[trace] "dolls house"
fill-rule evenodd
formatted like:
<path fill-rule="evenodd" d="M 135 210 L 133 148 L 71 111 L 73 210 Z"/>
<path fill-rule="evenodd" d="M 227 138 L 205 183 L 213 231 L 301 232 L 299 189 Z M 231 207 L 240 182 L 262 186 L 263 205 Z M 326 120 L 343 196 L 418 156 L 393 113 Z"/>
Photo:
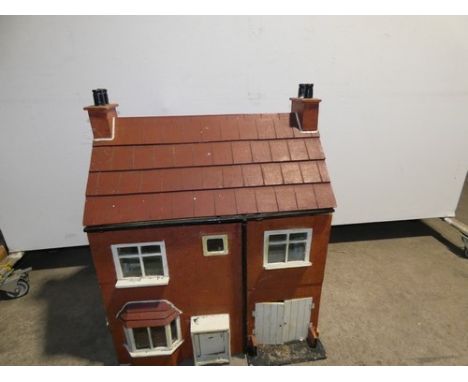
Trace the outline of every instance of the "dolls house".
<path fill-rule="evenodd" d="M 94 105 L 86 107 L 94 137 L 86 195 L 84 223 L 118 360 L 122 364 L 149 365 L 176 365 L 191 359 L 195 365 L 228 363 L 232 354 L 245 352 L 263 344 L 282 344 L 292 341 L 309 341 L 312 346 L 317 337 L 320 300 L 331 223 L 335 202 L 317 127 L 320 100 L 311 97 L 307 84 L 292 102 L 291 113 L 185 116 L 123 117 L 117 115 L 117 104 L 109 103 L 106 89 L 94 90 Z"/>

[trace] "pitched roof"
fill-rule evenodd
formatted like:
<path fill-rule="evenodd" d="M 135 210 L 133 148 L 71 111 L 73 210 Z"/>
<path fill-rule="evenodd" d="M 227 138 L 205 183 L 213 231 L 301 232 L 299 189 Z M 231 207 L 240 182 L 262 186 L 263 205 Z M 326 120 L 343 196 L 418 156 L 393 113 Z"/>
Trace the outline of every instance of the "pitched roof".
<path fill-rule="evenodd" d="M 123 223 L 266 213 L 334 208 L 335 202 L 318 133 L 305 133 L 289 126 L 289 113 L 275 114 L 116 118 L 114 139 L 110 141 L 94 141 L 86 194 L 84 226 L 91 226 Z"/>

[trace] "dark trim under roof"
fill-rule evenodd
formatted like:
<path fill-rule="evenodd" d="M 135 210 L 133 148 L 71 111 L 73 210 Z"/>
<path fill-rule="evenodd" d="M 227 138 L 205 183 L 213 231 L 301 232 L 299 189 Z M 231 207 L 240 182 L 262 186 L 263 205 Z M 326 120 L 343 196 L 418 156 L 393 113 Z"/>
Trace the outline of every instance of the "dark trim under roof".
<path fill-rule="evenodd" d="M 326 208 L 324 209 L 320 209 L 297 211 L 270 213 L 264 213 L 244 215 L 237 215 L 222 217 L 214 217 L 196 218 L 180 219 L 155 221 L 133 222 L 123 223 L 92 226 L 88 226 L 84 228 L 84 232 L 90 233 L 114 231 L 147 228 L 172 226 L 191 225 L 216 224 L 240 222 L 250 220 L 260 220 L 272 218 L 280 218 L 306 216 L 311 216 L 335 212 L 333 208 Z"/>

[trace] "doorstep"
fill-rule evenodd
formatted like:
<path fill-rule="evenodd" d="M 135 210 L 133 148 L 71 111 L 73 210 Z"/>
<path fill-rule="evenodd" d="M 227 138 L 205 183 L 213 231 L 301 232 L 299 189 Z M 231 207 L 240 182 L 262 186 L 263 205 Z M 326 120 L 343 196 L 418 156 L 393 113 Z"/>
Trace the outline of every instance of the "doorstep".
<path fill-rule="evenodd" d="M 286 344 L 278 345 L 257 345 L 257 356 L 247 356 L 249 365 L 258 366 L 275 366 L 321 360 L 326 359 L 326 352 L 320 340 L 318 339 L 315 347 L 313 348 L 308 345 L 307 341 L 294 341 Z"/>

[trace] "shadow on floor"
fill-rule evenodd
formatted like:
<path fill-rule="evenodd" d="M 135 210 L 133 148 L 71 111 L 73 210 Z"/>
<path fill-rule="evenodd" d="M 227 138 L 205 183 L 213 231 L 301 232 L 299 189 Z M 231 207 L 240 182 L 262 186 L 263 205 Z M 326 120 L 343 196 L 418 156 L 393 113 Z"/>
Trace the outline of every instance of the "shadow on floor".
<path fill-rule="evenodd" d="M 110 334 L 106 325 L 105 316 L 101 295 L 88 246 L 77 247 L 27 252 L 19 265 L 23 268 L 32 266 L 31 282 L 38 284 L 30 287 L 40 288 L 33 296 L 46 305 L 44 353 L 50 356 L 77 358 L 88 360 L 90 364 L 116 365 L 117 361 Z M 45 269 L 55 270 L 52 274 L 38 273 L 34 276 L 34 271 Z"/>
<path fill-rule="evenodd" d="M 102 303 L 101 296 L 88 246 L 39 251 L 28 251 L 18 266 L 25 267 L 32 266 L 34 275 L 34 271 L 46 269 L 53 269 L 58 271 L 58 278 L 53 276 L 38 285 L 38 298 L 47 304 L 45 324 L 46 326 L 45 353 L 51 356 L 70 356 L 88 360 L 90 364 L 116 365 L 117 363 L 110 334 L 105 323 L 105 315 Z M 379 223 L 339 226 L 332 228 L 331 243 L 387 239 L 404 237 L 421 236 L 432 236 L 444 244 L 450 251 L 458 256 L 462 256 L 463 252 L 460 248 L 456 247 L 437 232 L 421 222 L 421 221 L 408 221 Z M 76 266 L 76 270 L 68 268 Z M 64 269 L 62 274 L 59 268 Z"/>
<path fill-rule="evenodd" d="M 46 281 L 39 293 L 39 298 L 43 300 L 47 305 L 46 333 L 45 344 L 45 353 L 49 355 L 67 355 L 87 359 L 92 363 L 111 365 L 117 364 L 110 334 L 105 323 L 105 316 L 94 270 L 90 267 L 85 267 L 68 277 Z"/>

